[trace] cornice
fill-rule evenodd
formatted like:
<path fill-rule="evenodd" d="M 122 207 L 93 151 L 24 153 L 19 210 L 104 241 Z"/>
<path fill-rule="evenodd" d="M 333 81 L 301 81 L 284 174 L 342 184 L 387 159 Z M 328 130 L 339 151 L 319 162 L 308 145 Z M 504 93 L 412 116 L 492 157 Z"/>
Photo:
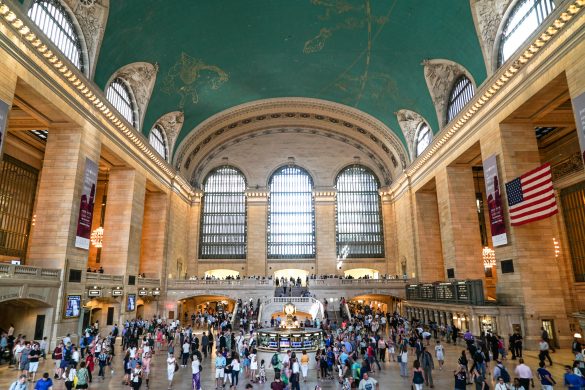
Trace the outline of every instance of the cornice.
<path fill-rule="evenodd" d="M 175 181 L 185 193 L 192 194 L 192 188 L 184 178 L 180 177 L 172 167 L 159 157 L 158 153 L 150 146 L 142 134 L 136 132 L 128 122 L 118 114 L 116 109 L 107 101 L 103 92 L 64 57 L 56 47 L 38 29 L 22 12 L 19 6 L 13 5 L 11 1 L 5 0 L 0 0 L 0 21 L 14 32 L 20 43 L 24 45 L 42 61 L 49 69 L 53 69 L 52 74 L 46 73 L 48 78 L 58 83 L 63 83 L 78 93 L 73 95 L 65 91 L 72 99 L 95 109 L 98 114 L 96 118 L 109 125 L 105 130 L 114 131 L 133 146 L 133 153 L 155 165 L 168 178 L 170 182 Z M 29 53 L 23 53 L 22 58 L 30 57 Z M 96 116 L 91 113 L 85 114 L 89 116 Z M 89 120 L 95 124 L 95 120 Z"/>

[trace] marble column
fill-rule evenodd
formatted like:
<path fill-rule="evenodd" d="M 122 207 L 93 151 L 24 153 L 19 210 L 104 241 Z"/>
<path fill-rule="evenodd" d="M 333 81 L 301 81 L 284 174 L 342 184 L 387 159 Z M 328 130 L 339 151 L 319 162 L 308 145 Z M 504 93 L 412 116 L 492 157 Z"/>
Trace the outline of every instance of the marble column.
<path fill-rule="evenodd" d="M 315 212 L 316 246 L 316 274 L 343 274 L 343 269 L 337 269 L 336 237 L 336 190 L 332 188 L 321 189 L 315 190 Z M 380 270 L 385 273 L 387 270 Z"/>
<path fill-rule="evenodd" d="M 262 275 L 271 276 L 267 264 L 267 207 L 268 195 L 267 191 L 249 190 L 246 193 L 247 199 L 248 249 L 246 267 L 247 275 Z"/>

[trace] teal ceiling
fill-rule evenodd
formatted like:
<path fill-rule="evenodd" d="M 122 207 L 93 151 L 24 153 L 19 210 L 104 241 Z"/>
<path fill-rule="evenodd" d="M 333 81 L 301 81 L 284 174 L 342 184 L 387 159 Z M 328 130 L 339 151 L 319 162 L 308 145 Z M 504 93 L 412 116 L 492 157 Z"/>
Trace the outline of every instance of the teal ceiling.
<path fill-rule="evenodd" d="M 121 67 L 133 62 L 158 63 L 160 68 L 142 129 L 147 134 L 156 120 L 167 112 L 181 110 L 185 112 L 185 123 L 175 146 L 197 125 L 212 115 L 236 105 L 259 99 L 279 97 L 303 97 L 318 98 L 341 103 L 357 108 L 381 120 L 403 138 L 394 113 L 402 107 L 418 112 L 428 120 L 435 131 L 439 128 L 436 115 L 423 74 L 422 60 L 444 58 L 465 66 L 479 84 L 486 78 L 485 67 L 472 18 L 469 0 L 233 0 L 212 1 L 192 0 L 120 0 L 110 2 L 110 12 L 95 77 L 96 83 L 103 88 L 112 74 Z"/>

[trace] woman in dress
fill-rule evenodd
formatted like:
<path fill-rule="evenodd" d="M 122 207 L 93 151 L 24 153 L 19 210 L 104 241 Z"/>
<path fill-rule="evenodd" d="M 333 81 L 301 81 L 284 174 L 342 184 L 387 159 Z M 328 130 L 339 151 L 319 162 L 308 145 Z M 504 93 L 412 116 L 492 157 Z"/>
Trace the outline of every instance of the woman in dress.
<path fill-rule="evenodd" d="M 152 356 L 150 352 L 146 352 L 143 358 L 142 357 L 143 378 L 144 379 L 146 384 L 146 388 L 149 388 L 149 376 L 151 369 L 151 364 Z"/>
<path fill-rule="evenodd" d="M 167 360 L 167 378 L 169 383 L 168 388 L 168 389 L 172 389 L 172 384 L 174 376 L 176 365 L 176 360 L 173 354 L 169 352 Z"/>
<path fill-rule="evenodd" d="M 248 358 L 250 362 L 250 374 L 251 380 L 252 382 L 256 382 L 257 371 L 258 369 L 257 353 L 256 349 L 253 349 L 251 354 L 250 354 Z"/>
<path fill-rule="evenodd" d="M 441 346 L 440 340 L 437 340 L 435 348 L 436 357 L 439 363 L 439 370 L 443 370 L 442 369 L 444 362 L 444 348 L 442 344 Z"/>

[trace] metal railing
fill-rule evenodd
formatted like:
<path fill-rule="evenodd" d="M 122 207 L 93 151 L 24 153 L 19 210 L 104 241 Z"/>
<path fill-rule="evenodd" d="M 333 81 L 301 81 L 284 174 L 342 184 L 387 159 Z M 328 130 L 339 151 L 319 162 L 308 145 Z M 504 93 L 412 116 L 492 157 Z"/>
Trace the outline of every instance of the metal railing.
<path fill-rule="evenodd" d="M 0 279 L 5 278 L 24 278 L 29 279 L 52 280 L 60 280 L 61 274 L 61 269 L 48 269 L 37 267 L 21 265 L 9 264 L 0 264 Z"/>

